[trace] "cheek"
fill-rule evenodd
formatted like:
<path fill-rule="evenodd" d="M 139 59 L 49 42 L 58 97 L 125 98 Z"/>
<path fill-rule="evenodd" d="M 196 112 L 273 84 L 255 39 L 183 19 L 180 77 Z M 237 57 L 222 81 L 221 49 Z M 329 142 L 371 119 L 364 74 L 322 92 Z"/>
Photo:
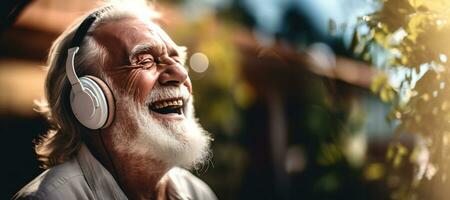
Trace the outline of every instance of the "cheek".
<path fill-rule="evenodd" d="M 144 103 L 146 98 L 150 93 L 157 80 L 157 76 L 156 76 L 155 72 L 149 71 L 144 71 L 138 75 L 136 82 L 136 88 L 134 94 L 134 96 L 139 102 Z"/>
<path fill-rule="evenodd" d="M 147 70 L 137 69 L 135 70 L 128 70 L 124 72 L 115 72 L 109 73 L 109 75 L 112 79 L 113 85 L 118 88 L 120 93 L 131 96 L 138 102 L 144 103 L 146 98 L 149 94 L 157 80 L 157 74 L 156 70 Z"/>

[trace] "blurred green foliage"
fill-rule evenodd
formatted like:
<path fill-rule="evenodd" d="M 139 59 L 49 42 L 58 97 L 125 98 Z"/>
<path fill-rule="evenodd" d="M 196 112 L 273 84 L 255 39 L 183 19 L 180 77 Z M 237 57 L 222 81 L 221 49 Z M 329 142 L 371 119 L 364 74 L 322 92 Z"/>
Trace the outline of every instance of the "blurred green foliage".
<path fill-rule="evenodd" d="M 427 178 L 438 177 L 439 184 L 448 185 L 448 179 L 444 178 L 448 176 L 450 159 L 449 149 L 450 119 L 450 66 L 447 59 L 450 54 L 450 0 L 383 0 L 381 10 L 360 18 L 360 25 L 356 30 L 353 38 L 352 47 L 356 55 L 367 61 L 372 63 L 384 71 L 373 81 L 372 90 L 384 101 L 392 103 L 392 111 L 387 118 L 399 123 L 396 130 L 397 136 L 406 133 L 415 134 L 426 148 L 422 148 L 418 144 L 410 150 L 400 144 L 392 144 L 386 156 L 395 169 L 405 161 L 413 163 L 416 169 L 414 184 L 407 184 L 395 192 L 393 198 L 421 198 L 413 191 L 419 187 L 427 187 L 420 183 L 427 173 Z M 379 62 L 380 55 L 384 56 L 383 62 Z M 409 154 L 409 159 L 405 156 Z"/>

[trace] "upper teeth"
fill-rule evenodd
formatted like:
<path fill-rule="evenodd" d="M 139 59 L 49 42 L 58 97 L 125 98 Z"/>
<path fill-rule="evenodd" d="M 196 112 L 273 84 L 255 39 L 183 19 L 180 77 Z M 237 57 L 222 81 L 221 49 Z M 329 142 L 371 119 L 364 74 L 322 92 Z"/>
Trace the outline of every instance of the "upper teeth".
<path fill-rule="evenodd" d="M 181 106 L 183 105 L 183 101 L 181 100 L 168 100 L 166 101 L 161 101 L 154 103 L 153 103 L 152 107 L 156 108 L 157 109 L 158 109 L 170 106 Z"/>

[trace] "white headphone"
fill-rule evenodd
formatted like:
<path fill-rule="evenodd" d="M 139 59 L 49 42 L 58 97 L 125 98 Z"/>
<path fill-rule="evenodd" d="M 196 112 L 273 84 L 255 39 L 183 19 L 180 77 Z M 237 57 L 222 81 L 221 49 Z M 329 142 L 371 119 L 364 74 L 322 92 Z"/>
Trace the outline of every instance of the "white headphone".
<path fill-rule="evenodd" d="M 107 11 L 108 7 L 99 10 L 88 16 L 79 26 L 72 40 L 70 48 L 69 47 L 66 63 L 66 73 L 71 85 L 70 100 L 70 105 L 75 116 L 81 124 L 90 129 L 99 129 L 108 127 L 111 123 L 114 116 L 115 108 L 113 95 L 107 84 L 97 77 L 91 76 L 84 76 L 79 79 L 76 73 L 74 63 L 75 56 L 80 48 L 82 42 L 90 27 L 95 21 L 99 15 Z"/>

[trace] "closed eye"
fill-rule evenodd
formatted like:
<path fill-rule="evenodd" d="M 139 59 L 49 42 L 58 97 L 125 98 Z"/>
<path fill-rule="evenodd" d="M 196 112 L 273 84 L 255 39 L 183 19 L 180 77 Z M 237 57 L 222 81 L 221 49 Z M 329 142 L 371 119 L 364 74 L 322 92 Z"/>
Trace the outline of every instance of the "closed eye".
<path fill-rule="evenodd" d="M 139 65 L 145 65 L 152 64 L 154 62 L 153 59 L 150 58 L 146 58 L 142 60 L 137 63 Z"/>
<path fill-rule="evenodd" d="M 152 55 L 150 54 L 142 54 L 138 55 L 133 58 L 132 59 L 132 65 L 136 65 L 146 69 L 151 68 L 155 63 L 155 62 Z"/>

